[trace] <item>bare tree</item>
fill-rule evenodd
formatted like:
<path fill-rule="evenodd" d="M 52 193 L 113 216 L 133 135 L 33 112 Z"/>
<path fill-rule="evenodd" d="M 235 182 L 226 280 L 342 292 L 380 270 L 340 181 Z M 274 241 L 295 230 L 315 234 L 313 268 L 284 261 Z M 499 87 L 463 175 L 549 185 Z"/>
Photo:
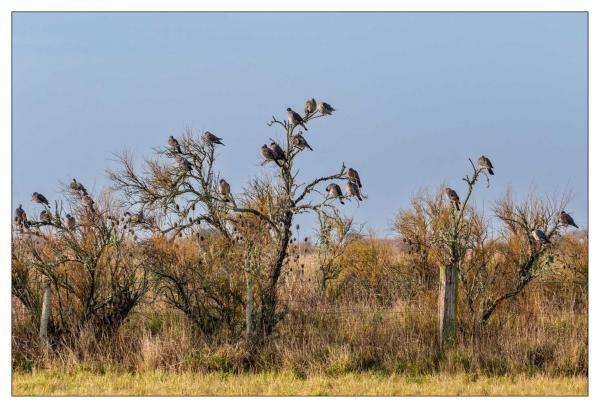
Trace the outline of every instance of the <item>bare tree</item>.
<path fill-rule="evenodd" d="M 321 193 L 322 198 L 314 200 L 315 193 L 324 182 L 346 179 L 345 168 L 343 164 L 338 172 L 303 183 L 298 180 L 299 172 L 295 165 L 295 158 L 304 151 L 301 145 L 292 143 L 296 138 L 294 132 L 297 125 L 305 127 L 310 121 L 327 115 L 314 111 L 309 113 L 300 121 L 277 120 L 274 116 L 268 125 L 280 127 L 283 132 L 282 147 L 278 148 L 273 140 L 270 148 L 263 145 L 264 156 L 267 160 L 262 164 L 271 166 L 273 179 L 255 180 L 245 191 L 235 194 L 220 188 L 220 176 L 215 167 L 215 153 L 216 145 L 205 138 L 195 137 L 190 130 L 183 135 L 179 149 L 155 149 L 159 159 L 146 160 L 142 173 L 137 171 L 129 155 L 120 155 L 121 169 L 109 172 L 116 188 L 122 191 L 126 202 L 131 208 L 152 216 L 154 223 L 148 228 L 156 233 L 167 234 L 173 238 L 200 228 L 207 228 L 222 235 L 228 243 L 222 247 L 225 253 L 238 242 L 235 235 L 236 223 L 235 213 L 251 217 L 261 224 L 261 230 L 269 240 L 266 247 L 269 251 L 268 262 L 247 262 L 249 274 L 259 263 L 264 280 L 249 291 L 257 298 L 257 307 L 252 308 L 254 326 L 259 338 L 265 338 L 271 334 L 279 318 L 277 297 L 278 283 L 287 260 L 293 222 L 295 215 L 306 212 L 323 212 L 330 211 L 336 198 Z"/>
<path fill-rule="evenodd" d="M 76 334 L 89 323 L 98 337 L 112 334 L 125 320 L 133 309 L 142 299 L 146 292 L 148 283 L 141 256 L 133 256 L 137 250 L 134 244 L 135 234 L 132 226 L 119 221 L 119 216 L 108 196 L 100 203 L 95 203 L 91 196 L 72 192 L 66 197 L 70 210 L 68 217 L 62 202 L 55 202 L 53 214 L 47 208 L 36 218 L 29 218 L 29 228 L 23 231 L 16 239 L 21 250 L 21 266 L 13 269 L 13 293 L 31 312 L 39 317 L 41 337 L 56 337 L 62 334 Z M 42 281 L 42 294 L 38 294 L 34 286 L 36 281 Z M 31 299 L 38 296 L 43 299 L 39 301 Z"/>

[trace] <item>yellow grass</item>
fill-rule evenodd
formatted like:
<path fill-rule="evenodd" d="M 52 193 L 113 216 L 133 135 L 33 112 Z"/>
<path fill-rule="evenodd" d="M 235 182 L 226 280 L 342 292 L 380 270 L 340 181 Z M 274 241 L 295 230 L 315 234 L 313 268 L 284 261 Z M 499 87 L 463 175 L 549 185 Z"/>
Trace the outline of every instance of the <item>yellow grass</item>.
<path fill-rule="evenodd" d="M 457 374 L 445 374 L 430 376 L 381 375 L 368 373 L 351 374 L 334 377 L 323 375 L 310 376 L 305 379 L 300 379 L 291 373 L 231 374 L 170 373 L 158 371 L 137 374 L 123 373 L 98 374 L 87 371 L 62 372 L 55 370 L 13 374 L 12 391 L 14 396 L 35 395 L 588 395 L 588 381 L 586 377 L 555 377 L 537 376 L 491 377 Z"/>

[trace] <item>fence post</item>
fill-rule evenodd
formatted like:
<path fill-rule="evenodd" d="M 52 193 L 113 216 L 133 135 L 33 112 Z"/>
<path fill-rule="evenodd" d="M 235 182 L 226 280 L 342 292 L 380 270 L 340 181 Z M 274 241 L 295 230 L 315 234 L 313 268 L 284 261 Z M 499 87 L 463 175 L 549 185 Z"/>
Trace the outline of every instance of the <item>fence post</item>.
<path fill-rule="evenodd" d="M 456 316 L 458 288 L 458 269 L 456 265 L 441 265 L 439 269 L 440 274 L 439 279 L 438 317 L 438 337 L 440 350 L 444 351 L 446 347 L 452 344 L 455 338 L 456 332 Z"/>
<path fill-rule="evenodd" d="M 49 278 L 44 276 L 43 281 L 43 295 L 41 313 L 39 335 L 40 339 L 44 342 L 47 342 L 48 332 L 48 326 L 50 315 L 50 303 L 51 287 Z"/>

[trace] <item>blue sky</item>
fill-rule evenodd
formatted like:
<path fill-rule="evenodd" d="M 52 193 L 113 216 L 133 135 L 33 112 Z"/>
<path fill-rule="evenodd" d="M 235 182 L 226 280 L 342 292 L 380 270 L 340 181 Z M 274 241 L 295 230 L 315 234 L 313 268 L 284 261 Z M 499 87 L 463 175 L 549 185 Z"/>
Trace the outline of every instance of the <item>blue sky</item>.
<path fill-rule="evenodd" d="M 151 156 L 153 147 L 163 145 L 170 134 L 179 135 L 184 129 L 209 130 L 223 138 L 227 148 L 220 149 L 219 168 L 237 193 L 252 176 L 269 170 L 260 166 L 259 147 L 270 138 L 282 137 L 276 129 L 265 126 L 273 114 L 283 119 L 288 105 L 301 112 L 308 97 L 329 101 L 337 110 L 332 117 L 312 122 L 305 136 L 315 151 L 303 153 L 300 163 L 304 180 L 336 172 L 343 161 L 360 172 L 368 199 L 359 206 L 346 205 L 345 212 L 384 236 L 398 208 L 407 206 L 412 195 L 422 188 L 447 183 L 461 193 L 469 159 L 486 153 L 497 169 L 489 190 L 482 185 L 476 193 L 477 203 L 490 211 L 491 203 L 509 187 L 519 196 L 534 188 L 540 194 L 557 194 L 570 187 L 575 195 L 568 208 L 577 222 L 587 227 L 587 14 L 579 13 L 193 13 L 13 13 L 13 207 L 21 203 L 32 212 L 37 208 L 29 201 L 32 191 L 42 192 L 51 200 L 59 198 L 60 183 L 75 177 L 97 192 L 109 184 L 104 170 L 114 165 L 111 154 L 131 149 L 139 158 Z"/>

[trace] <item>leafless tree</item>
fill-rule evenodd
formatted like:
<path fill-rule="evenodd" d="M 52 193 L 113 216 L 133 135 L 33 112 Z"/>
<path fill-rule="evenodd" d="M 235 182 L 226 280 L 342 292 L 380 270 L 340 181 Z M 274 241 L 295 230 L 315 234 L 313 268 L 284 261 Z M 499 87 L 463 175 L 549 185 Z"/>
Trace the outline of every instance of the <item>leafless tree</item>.
<path fill-rule="evenodd" d="M 336 200 L 321 193 L 321 198 L 315 199 L 316 194 L 325 182 L 346 179 L 344 164 L 337 172 L 304 183 L 299 181 L 299 172 L 295 164 L 296 157 L 303 152 L 292 143 L 296 124 L 273 117 L 267 126 L 277 126 L 283 131 L 282 148 L 284 157 L 262 163 L 271 167 L 273 178 L 256 179 L 246 190 L 224 196 L 219 189 L 220 175 L 215 166 L 215 149 L 219 148 L 188 131 L 180 139 L 181 153 L 173 149 L 156 149 L 157 159 L 146 160 L 142 172 L 137 171 L 130 156 L 125 154 L 119 156 L 120 170 L 109 172 L 116 188 L 123 192 L 125 201 L 131 209 L 151 216 L 154 221 L 148 228 L 155 233 L 166 234 L 172 238 L 187 233 L 192 233 L 199 228 L 209 229 L 223 236 L 227 244 L 223 245 L 223 251 L 227 251 L 240 241 L 236 239 L 236 213 L 251 217 L 259 223 L 268 240 L 266 247 L 269 251 L 268 262 L 259 262 L 262 276 L 259 292 L 252 296 L 257 298 L 258 307 L 253 308 L 255 331 L 262 339 L 270 335 L 278 321 L 277 302 L 278 283 L 288 256 L 288 249 L 294 217 L 298 214 L 308 212 L 326 212 L 332 209 Z M 324 116 L 316 111 L 307 114 L 303 119 L 303 125 Z M 257 263 L 249 260 L 246 264 L 251 270 L 256 268 Z M 256 247 L 248 246 L 247 251 L 255 251 Z M 182 158 L 190 165 L 181 166 Z M 260 144 L 257 140 L 257 151 Z"/>

